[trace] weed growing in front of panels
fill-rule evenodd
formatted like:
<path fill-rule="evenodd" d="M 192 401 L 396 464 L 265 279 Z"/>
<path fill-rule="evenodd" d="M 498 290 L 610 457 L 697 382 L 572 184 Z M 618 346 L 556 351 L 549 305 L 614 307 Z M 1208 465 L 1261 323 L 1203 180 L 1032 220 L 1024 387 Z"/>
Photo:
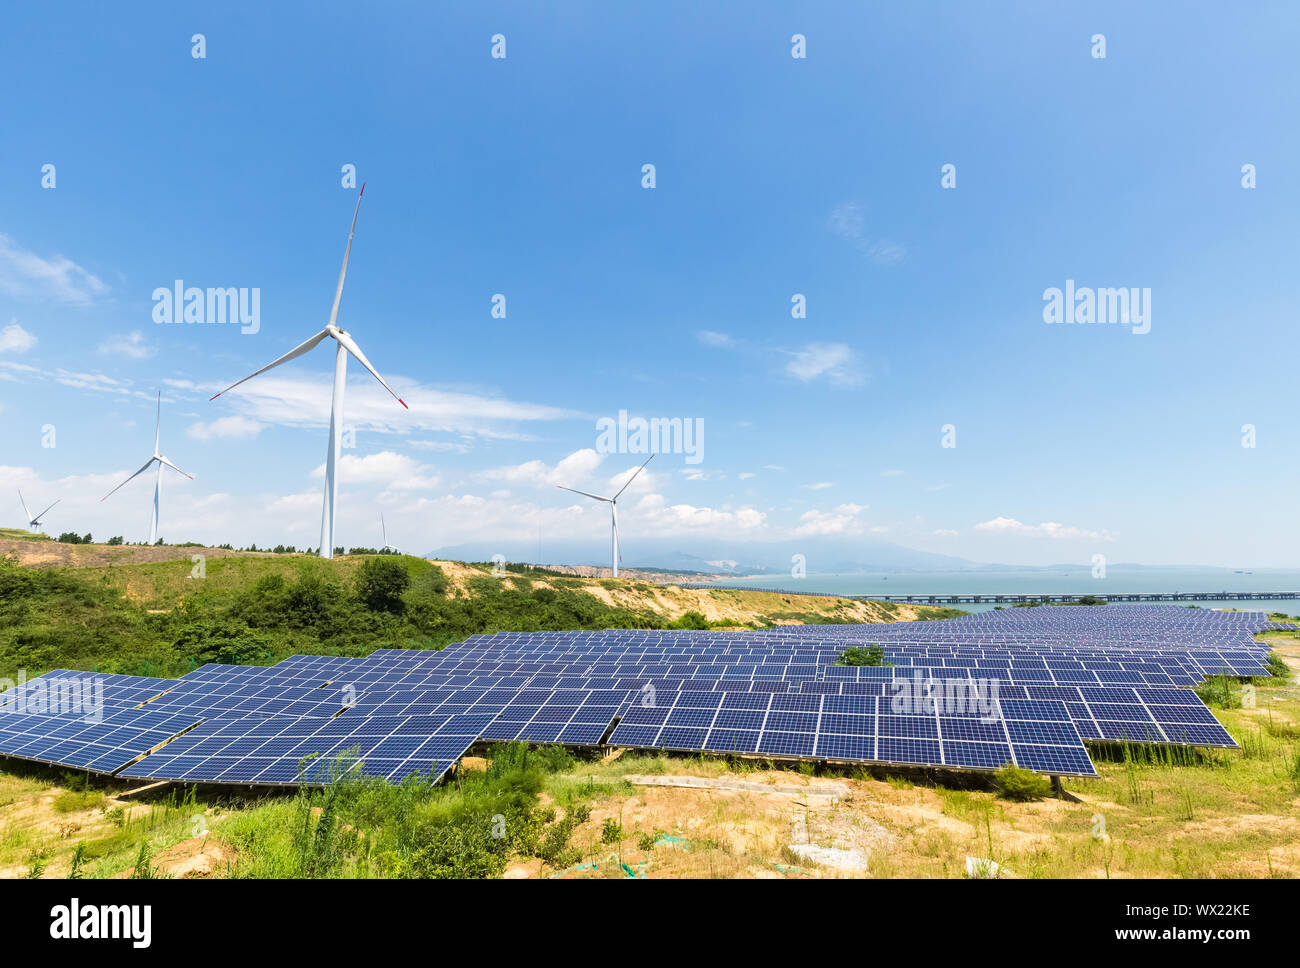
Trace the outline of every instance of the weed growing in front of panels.
<path fill-rule="evenodd" d="M 131 875 L 131 879 L 160 879 L 166 876 L 161 873 L 158 867 L 151 863 L 153 856 L 153 848 L 148 840 L 142 840 Z"/>
<path fill-rule="evenodd" d="M 834 664 L 840 666 L 865 666 L 876 667 L 893 665 L 885 661 L 885 654 L 881 645 L 873 645 L 864 646 L 850 646 L 840 653 Z"/>
<path fill-rule="evenodd" d="M 993 782 L 999 796 L 1005 799 L 1021 802 L 1044 799 L 1051 795 L 1052 790 L 1050 781 L 1044 776 L 1007 763 L 994 774 Z"/>
<path fill-rule="evenodd" d="M 1207 706 L 1226 709 L 1241 708 L 1240 692 L 1235 687 L 1235 680 L 1226 675 L 1218 674 L 1207 678 L 1201 683 L 1193 688 L 1196 693 Z"/>
<path fill-rule="evenodd" d="M 576 830 L 591 818 L 578 781 L 564 793 L 563 808 L 538 806 L 538 796 L 547 778 L 577 766 L 571 754 L 559 747 L 532 747 L 515 741 L 492 749 L 486 770 L 458 770 L 453 783 L 432 784 L 427 776 L 411 775 L 397 784 L 363 776 L 347 756 L 324 766 L 330 782 L 321 787 L 301 786 L 295 798 L 264 803 L 225 820 L 216 833 L 239 854 L 231 874 L 250 877 L 313 877 L 500 878 L 512 857 L 538 857 L 551 869 L 566 869 L 581 860 L 582 852 L 570 842 Z M 599 796 L 622 786 L 605 782 L 592 785 L 592 793 Z"/>

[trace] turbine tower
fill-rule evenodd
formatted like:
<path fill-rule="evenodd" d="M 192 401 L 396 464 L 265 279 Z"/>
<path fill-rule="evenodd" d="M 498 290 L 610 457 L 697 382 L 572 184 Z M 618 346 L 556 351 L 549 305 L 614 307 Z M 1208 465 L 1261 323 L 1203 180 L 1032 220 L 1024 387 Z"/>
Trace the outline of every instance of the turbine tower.
<path fill-rule="evenodd" d="M 631 476 L 613 497 L 605 497 L 557 484 L 559 488 L 591 498 L 595 500 L 609 503 L 611 514 L 612 565 L 612 577 L 617 578 L 619 565 L 621 557 L 618 535 L 618 523 L 616 505 L 618 499 L 636 477 L 654 457 L 653 453 Z"/>
<path fill-rule="evenodd" d="M 399 549 L 389 544 L 386 537 L 386 529 L 382 512 L 380 512 L 381 526 L 381 532 L 383 543 L 380 550 L 392 551 L 394 553 L 400 554 Z"/>
<path fill-rule="evenodd" d="M 157 538 L 161 481 L 161 474 L 164 464 L 192 480 L 193 476 L 183 471 L 159 452 L 160 411 L 161 405 L 159 390 L 158 397 L 155 433 L 155 444 L 153 456 L 137 471 L 110 491 L 101 501 L 105 500 L 131 480 L 148 470 L 156 461 L 157 469 L 149 538 L 149 544 L 153 545 Z"/>
<path fill-rule="evenodd" d="M 40 519 L 62 499 L 57 500 L 44 510 L 38 514 L 33 516 L 26 505 L 20 489 L 18 489 L 18 493 L 27 521 L 27 527 L 33 530 L 39 531 L 42 527 Z"/>
<path fill-rule="evenodd" d="M 324 329 L 279 358 L 210 398 L 212 400 L 263 373 L 307 353 L 328 337 L 337 341 L 330 421 L 330 436 L 327 454 L 319 555 L 324 558 L 333 558 L 335 523 L 335 501 L 337 493 L 336 467 L 340 454 L 347 357 L 349 353 L 405 408 L 410 409 L 373 367 L 350 335 L 336 324 L 347 271 L 350 252 L 359 207 L 365 186 L 363 182 L 355 208 L 333 304 L 328 323 Z"/>

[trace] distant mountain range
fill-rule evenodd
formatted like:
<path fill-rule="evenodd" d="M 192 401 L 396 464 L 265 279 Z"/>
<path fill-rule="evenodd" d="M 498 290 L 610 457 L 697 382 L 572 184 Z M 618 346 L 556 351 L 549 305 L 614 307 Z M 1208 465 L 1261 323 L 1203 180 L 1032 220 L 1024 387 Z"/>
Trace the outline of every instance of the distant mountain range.
<path fill-rule="evenodd" d="M 793 555 L 802 554 L 807 574 L 1036 571 L 1065 571 L 1089 567 L 1081 563 L 1044 566 L 1007 565 L 975 562 L 965 558 L 916 550 L 883 540 L 859 541 L 825 538 L 758 545 L 717 542 L 706 548 L 693 548 L 679 539 L 653 539 L 629 541 L 620 567 L 727 575 L 778 575 L 791 573 Z M 609 561 L 592 542 L 558 542 L 546 542 L 539 548 L 536 542 L 501 543 L 491 544 L 473 542 L 438 548 L 426 557 L 468 561 L 490 561 L 496 553 L 504 555 L 507 561 L 558 565 L 608 567 Z M 1111 571 L 1144 568 L 1140 565 L 1110 564 Z"/>
<path fill-rule="evenodd" d="M 915 550 L 891 542 L 826 537 L 807 540 L 744 545 L 715 541 L 706 548 L 693 547 L 683 539 L 639 539 L 628 541 L 620 567 L 724 575 L 789 575 L 794 554 L 803 554 L 807 574 L 913 573 L 954 572 L 990 573 L 1016 571 L 1053 572 L 1076 572 L 1091 567 L 1086 563 L 1066 563 L 1042 566 L 982 563 L 955 556 Z M 607 545 L 591 542 L 544 542 L 540 548 L 536 542 L 499 543 L 491 544 L 473 542 L 438 548 L 425 557 L 467 561 L 490 561 L 496 553 L 504 555 L 507 561 L 555 565 L 609 567 Z M 1107 566 L 1109 572 L 1129 572 L 1152 568 L 1163 570 L 1205 570 L 1212 566 L 1148 566 L 1132 563 L 1114 563 Z"/>

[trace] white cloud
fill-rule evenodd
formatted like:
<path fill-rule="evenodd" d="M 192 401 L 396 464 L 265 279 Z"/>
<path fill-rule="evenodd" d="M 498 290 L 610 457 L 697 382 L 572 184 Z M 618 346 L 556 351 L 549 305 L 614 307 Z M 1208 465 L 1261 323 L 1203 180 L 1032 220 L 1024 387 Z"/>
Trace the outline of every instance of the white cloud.
<path fill-rule="evenodd" d="M 906 254 L 906 248 L 902 244 L 886 239 L 875 239 L 870 237 L 866 231 L 865 211 L 862 205 L 856 202 L 851 201 L 839 204 L 832 211 L 828 223 L 831 230 L 856 248 L 865 256 L 880 265 L 891 265 L 902 261 Z"/>
<path fill-rule="evenodd" d="M 413 490 L 437 487 L 440 479 L 432 467 L 418 463 L 408 456 L 389 451 L 384 451 L 362 457 L 345 453 L 338 462 L 338 478 L 341 483 L 369 483 L 382 485 L 385 490 Z M 325 467 L 323 463 L 313 471 L 313 477 L 324 478 Z"/>
<path fill-rule="evenodd" d="M 102 373 L 89 373 L 62 369 L 46 370 L 37 367 L 10 361 L 0 360 L 0 367 L 12 374 L 19 374 L 41 380 L 52 381 L 64 386 L 96 392 L 141 398 L 152 403 L 155 399 L 154 391 L 147 392 L 135 389 L 130 381 L 117 380 Z"/>
<path fill-rule="evenodd" d="M 582 414 L 560 408 L 458 391 L 439 390 L 399 376 L 385 376 L 410 409 L 404 409 L 366 373 L 349 380 L 346 395 L 345 423 L 358 429 L 395 433 L 426 431 L 501 439 L 531 439 L 514 428 L 516 424 L 576 418 Z M 329 421 L 331 384 L 328 374 L 311 375 L 281 374 L 278 369 L 249 382 L 221 398 L 221 403 L 260 423 L 299 427 L 325 427 Z M 205 394 L 220 390 L 229 384 L 212 383 L 200 387 Z"/>
<path fill-rule="evenodd" d="M 118 354 L 127 356 L 134 359 L 145 359 L 154 356 L 158 348 L 149 344 L 141 331 L 137 330 L 124 335 L 119 334 L 111 336 L 99 344 L 98 349 L 99 354 Z"/>
<path fill-rule="evenodd" d="M 197 422 L 187 427 L 187 434 L 192 438 L 204 441 L 212 439 L 238 439 L 254 437 L 263 429 L 263 425 L 253 420 L 240 416 L 230 416 L 216 419 L 210 422 Z"/>
<path fill-rule="evenodd" d="M 806 489 L 815 491 L 828 489 L 835 486 L 835 482 L 827 482 L 818 482 L 801 485 Z"/>
<path fill-rule="evenodd" d="M 584 483 L 604 460 L 604 456 L 589 447 L 570 453 L 553 467 L 540 460 L 532 460 L 522 464 L 496 468 L 481 472 L 480 476 L 487 479 L 505 481 L 515 485 L 540 486 L 560 484 L 574 486 Z"/>
<path fill-rule="evenodd" d="M 0 233 L 0 292 L 15 298 L 40 301 L 51 300 L 77 306 L 86 306 L 108 292 L 108 287 L 97 277 L 66 257 L 58 256 L 46 259 L 21 248 L 8 237 Z"/>
<path fill-rule="evenodd" d="M 903 476 L 904 471 L 897 469 L 889 469 L 882 472 L 881 476 L 886 477 L 894 477 Z"/>
<path fill-rule="evenodd" d="M 791 357 L 785 368 L 787 374 L 804 383 L 824 376 L 834 385 L 853 385 L 863 382 L 856 355 L 852 349 L 841 343 L 811 343 L 800 350 L 790 353 Z"/>
<path fill-rule="evenodd" d="M 734 534 L 735 530 L 750 531 L 762 528 L 767 516 L 756 508 L 748 507 L 730 510 L 681 504 L 668 505 L 661 494 L 647 494 L 634 508 L 640 532 L 669 536 L 711 530 L 721 536 Z M 620 533 L 624 530 L 623 515 L 620 515 Z"/>
<path fill-rule="evenodd" d="M 934 536 L 947 537 L 952 537 L 957 536 L 959 532 L 957 530 L 947 529 L 937 529 L 932 532 Z"/>
<path fill-rule="evenodd" d="M 752 478 L 756 475 L 752 472 L 742 472 L 738 474 L 739 479 L 743 480 L 747 480 Z"/>
<path fill-rule="evenodd" d="M 799 537 L 834 535 L 850 535 L 863 533 L 865 526 L 856 518 L 856 512 L 847 512 L 837 509 L 834 513 L 811 509 L 800 516 L 799 523 L 792 531 L 792 536 Z"/>
<path fill-rule="evenodd" d="M 707 346 L 718 348 L 732 348 L 736 346 L 737 342 L 733 337 L 728 334 L 709 330 L 703 330 L 696 333 L 697 339 L 702 343 Z"/>
<path fill-rule="evenodd" d="M 636 475 L 628 489 L 628 494 L 646 494 L 655 490 L 662 485 L 661 478 L 647 467 L 637 473 L 642 463 L 639 461 L 609 478 L 606 485 L 609 489 L 608 494 L 613 495 L 619 491 Z"/>
<path fill-rule="evenodd" d="M 985 533 L 1004 534 L 1033 538 L 1068 539 L 1083 539 L 1109 541 L 1115 540 L 1115 534 L 1104 529 L 1097 530 L 1068 526 L 1055 522 L 1046 522 L 1036 525 L 1027 525 L 1015 519 L 1001 516 L 975 525 L 974 530 Z"/>
<path fill-rule="evenodd" d="M 435 452 L 446 452 L 467 453 L 470 449 L 467 443 L 461 442 L 413 439 L 407 441 L 406 445 L 412 448 L 427 450 Z"/>
<path fill-rule="evenodd" d="M 15 322 L 0 330 L 0 352 L 25 352 L 32 348 L 37 342 L 37 338 Z"/>

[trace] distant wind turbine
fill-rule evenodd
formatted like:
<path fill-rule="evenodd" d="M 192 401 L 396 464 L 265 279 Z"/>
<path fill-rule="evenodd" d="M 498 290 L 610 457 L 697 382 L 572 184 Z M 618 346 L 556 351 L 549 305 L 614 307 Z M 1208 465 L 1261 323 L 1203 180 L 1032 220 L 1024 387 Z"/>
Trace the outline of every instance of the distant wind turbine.
<path fill-rule="evenodd" d="M 31 529 L 39 531 L 42 526 L 40 519 L 62 499 L 57 500 L 44 510 L 34 516 L 30 513 L 19 488 L 18 493 L 27 521 L 27 527 Z"/>
<path fill-rule="evenodd" d="M 329 446 L 327 455 L 319 555 L 323 558 L 333 558 L 335 523 L 335 501 L 337 493 L 336 466 L 340 453 L 347 357 L 349 353 L 405 408 L 410 409 L 373 367 L 350 335 L 336 325 L 361 198 L 364 192 L 363 183 L 355 209 L 332 309 L 327 327 L 286 354 L 213 396 L 212 400 L 257 376 L 310 351 L 329 336 L 337 342 L 332 397 Z"/>
<path fill-rule="evenodd" d="M 559 488 L 588 497 L 595 500 L 609 503 L 611 512 L 612 556 L 612 577 L 617 578 L 621 556 L 618 534 L 618 523 L 616 505 L 617 500 L 637 476 L 653 458 L 653 453 L 631 476 L 613 497 L 605 497 L 557 484 Z"/>
<path fill-rule="evenodd" d="M 381 526 L 381 531 L 383 542 L 381 550 L 386 550 L 401 554 L 400 553 L 399 549 L 389 544 L 386 537 L 386 529 L 382 512 L 380 512 Z"/>
<path fill-rule="evenodd" d="M 142 467 L 103 497 L 101 503 L 131 480 L 148 470 L 155 462 L 158 463 L 149 537 L 149 545 L 155 544 L 157 537 L 162 466 L 166 465 L 192 480 L 193 476 L 183 471 L 159 452 L 160 418 L 160 390 L 158 396 L 155 433 L 155 445 L 153 455 Z"/>

